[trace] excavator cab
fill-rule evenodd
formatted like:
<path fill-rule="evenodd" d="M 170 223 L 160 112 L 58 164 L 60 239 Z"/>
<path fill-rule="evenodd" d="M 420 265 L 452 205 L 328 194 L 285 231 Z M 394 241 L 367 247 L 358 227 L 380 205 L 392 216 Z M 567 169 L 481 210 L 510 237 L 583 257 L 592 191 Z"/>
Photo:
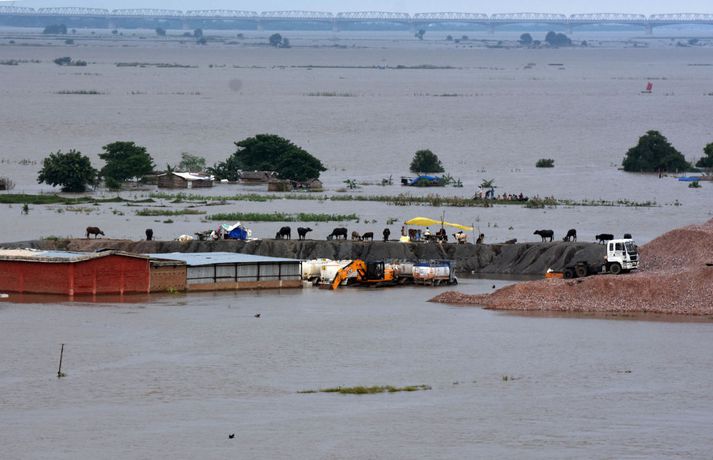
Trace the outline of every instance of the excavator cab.
<path fill-rule="evenodd" d="M 365 281 L 384 281 L 385 265 L 383 261 L 379 261 L 377 262 L 366 262 L 366 268 Z"/>
<path fill-rule="evenodd" d="M 374 261 L 366 262 L 360 259 L 356 259 L 338 271 L 334 279 L 330 285 L 331 289 L 337 289 L 341 283 L 347 280 L 352 273 L 356 272 L 356 282 L 368 285 L 386 285 L 396 281 L 394 271 L 390 267 L 387 271 L 384 261 Z"/>

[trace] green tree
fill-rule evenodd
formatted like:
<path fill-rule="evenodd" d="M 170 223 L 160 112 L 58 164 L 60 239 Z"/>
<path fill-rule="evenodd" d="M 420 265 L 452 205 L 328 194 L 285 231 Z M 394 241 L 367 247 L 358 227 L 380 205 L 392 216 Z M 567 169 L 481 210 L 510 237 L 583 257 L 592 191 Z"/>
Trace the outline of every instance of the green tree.
<path fill-rule="evenodd" d="M 269 37 L 269 44 L 274 47 L 279 47 L 282 43 L 283 38 L 282 38 L 281 34 L 277 33 L 273 34 Z"/>
<path fill-rule="evenodd" d="M 410 165 L 410 171 L 416 173 L 439 173 L 445 171 L 437 155 L 430 150 L 418 150 L 415 154 Z"/>
<path fill-rule="evenodd" d="M 214 166 L 207 168 L 207 172 L 212 175 L 215 176 L 216 180 L 227 180 L 233 182 L 240 180 L 241 170 L 239 162 L 234 154 L 229 157 L 229 158 L 222 162 L 214 164 Z"/>
<path fill-rule="evenodd" d="M 531 45 L 533 42 L 533 38 L 531 34 L 529 33 L 522 33 L 520 37 L 519 42 L 520 44 L 525 45 Z"/>
<path fill-rule="evenodd" d="M 634 172 L 648 172 L 665 171 L 669 172 L 691 170 L 691 165 L 686 161 L 684 156 L 670 144 L 666 137 L 657 131 L 651 130 L 640 138 L 637 145 L 628 150 L 622 164 L 625 171 Z"/>
<path fill-rule="evenodd" d="M 206 168 L 206 159 L 197 155 L 193 155 L 187 152 L 183 152 L 181 155 L 181 161 L 178 166 L 178 169 L 182 171 L 195 172 L 203 172 Z"/>
<path fill-rule="evenodd" d="M 426 33 L 426 30 L 424 29 L 420 29 L 415 33 L 415 37 L 419 39 L 419 40 L 423 40 Z"/>
<path fill-rule="evenodd" d="M 38 175 L 38 183 L 46 183 L 53 186 L 62 186 L 62 191 L 67 192 L 84 192 L 88 185 L 95 185 L 98 173 L 96 169 L 92 166 L 89 158 L 81 154 L 82 153 L 73 149 L 64 154 L 61 150 L 51 154 L 43 160 L 43 165 Z"/>
<path fill-rule="evenodd" d="M 321 172 L 326 170 L 321 161 L 288 140 L 273 134 L 260 134 L 253 137 L 247 138 L 235 143 L 237 150 L 226 162 L 225 166 L 245 170 L 256 170 L 275 171 L 281 179 L 288 179 L 302 181 L 318 178 Z"/>
<path fill-rule="evenodd" d="M 545 41 L 551 46 L 569 46 L 572 44 L 571 39 L 564 34 L 560 33 L 556 33 L 553 31 L 551 31 L 546 34 Z"/>
<path fill-rule="evenodd" d="M 164 28 L 158 27 L 155 30 L 157 36 L 164 37 L 166 36 L 166 31 Z"/>
<path fill-rule="evenodd" d="M 713 143 L 709 143 L 704 147 L 704 152 L 706 156 L 700 159 L 696 164 L 697 167 L 706 168 L 713 168 Z"/>
<path fill-rule="evenodd" d="M 193 32 L 193 37 L 199 39 L 203 37 L 204 36 L 203 31 L 201 28 L 196 28 Z"/>
<path fill-rule="evenodd" d="M 139 146 L 132 142 L 117 141 L 104 146 L 103 148 L 104 152 L 99 154 L 99 158 L 105 161 L 106 165 L 101 169 L 100 174 L 106 180 L 108 185 L 112 188 L 129 179 L 141 177 L 152 172 L 154 168 L 153 160 L 147 152 L 145 147 Z"/>

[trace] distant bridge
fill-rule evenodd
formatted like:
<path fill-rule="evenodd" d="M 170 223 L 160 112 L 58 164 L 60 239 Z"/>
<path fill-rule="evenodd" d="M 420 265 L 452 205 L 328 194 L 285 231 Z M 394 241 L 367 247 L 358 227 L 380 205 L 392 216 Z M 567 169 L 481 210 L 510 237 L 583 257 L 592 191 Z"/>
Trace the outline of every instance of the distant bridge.
<path fill-rule="evenodd" d="M 687 13 L 645 15 L 641 14 L 603 13 L 569 15 L 546 13 L 501 13 L 489 15 L 478 13 L 444 12 L 418 13 L 411 16 L 407 13 L 374 11 L 332 13 L 315 11 L 272 11 L 262 12 L 235 10 L 190 10 L 186 11 L 162 9 L 109 9 L 75 7 L 33 8 L 9 5 L 1 5 L 0 10 L 0 20 L 33 19 L 37 21 L 82 20 L 104 21 L 109 28 L 132 19 L 161 22 L 176 21 L 186 28 L 197 22 L 218 22 L 237 28 L 253 27 L 258 29 L 287 23 L 298 24 L 306 28 L 318 26 L 331 28 L 336 31 L 357 24 L 368 24 L 373 27 L 395 25 L 407 26 L 412 29 L 442 24 L 463 25 L 478 25 L 489 27 L 492 32 L 499 26 L 510 25 L 548 25 L 566 27 L 571 31 L 574 27 L 592 25 L 625 25 L 642 27 L 650 34 L 654 27 L 676 25 L 713 25 L 713 14 Z"/>

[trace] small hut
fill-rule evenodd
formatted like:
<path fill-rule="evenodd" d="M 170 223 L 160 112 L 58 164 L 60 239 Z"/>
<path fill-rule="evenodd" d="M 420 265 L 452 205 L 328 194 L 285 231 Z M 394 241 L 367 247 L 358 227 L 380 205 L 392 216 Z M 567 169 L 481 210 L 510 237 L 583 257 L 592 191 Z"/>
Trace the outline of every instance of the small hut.
<path fill-rule="evenodd" d="M 159 188 L 185 188 L 189 189 L 196 188 L 204 188 L 213 187 L 213 180 L 208 176 L 185 172 L 172 172 L 159 175 L 157 183 Z"/>
<path fill-rule="evenodd" d="M 256 185 L 267 184 L 272 180 L 276 178 L 276 173 L 272 171 L 242 171 L 240 177 L 240 183 L 247 185 Z"/>

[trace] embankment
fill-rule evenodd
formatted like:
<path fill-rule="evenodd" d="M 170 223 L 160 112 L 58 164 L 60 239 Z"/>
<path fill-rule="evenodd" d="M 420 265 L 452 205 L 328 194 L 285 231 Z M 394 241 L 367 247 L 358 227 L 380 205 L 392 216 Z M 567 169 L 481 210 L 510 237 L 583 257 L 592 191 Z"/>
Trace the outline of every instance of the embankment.
<path fill-rule="evenodd" d="M 530 275 L 543 275 L 548 268 L 557 270 L 572 262 L 584 260 L 594 264 L 600 262 L 604 254 L 603 246 L 591 243 L 566 243 L 562 242 L 540 243 L 464 245 L 452 244 L 383 242 L 297 240 L 217 241 L 194 241 L 183 243 L 176 241 L 137 241 L 102 239 L 52 239 L 0 244 L 4 248 L 30 248 L 48 250 L 66 250 L 84 252 L 91 252 L 104 249 L 112 249 L 135 253 L 210 252 L 232 252 L 307 260 L 324 258 L 331 259 L 348 259 L 413 261 L 439 259 L 456 260 L 456 269 L 463 273 Z"/>
<path fill-rule="evenodd" d="M 573 280 L 540 280 L 512 285 L 489 294 L 479 295 L 468 295 L 457 292 L 446 292 L 436 297 L 431 301 L 459 305 L 476 305 L 500 310 L 621 313 L 646 313 L 692 315 L 713 315 L 713 265 L 713 234 L 713 219 L 704 224 L 689 226 L 668 232 L 640 248 L 642 267 L 638 272 L 619 276 L 603 275 Z"/>

